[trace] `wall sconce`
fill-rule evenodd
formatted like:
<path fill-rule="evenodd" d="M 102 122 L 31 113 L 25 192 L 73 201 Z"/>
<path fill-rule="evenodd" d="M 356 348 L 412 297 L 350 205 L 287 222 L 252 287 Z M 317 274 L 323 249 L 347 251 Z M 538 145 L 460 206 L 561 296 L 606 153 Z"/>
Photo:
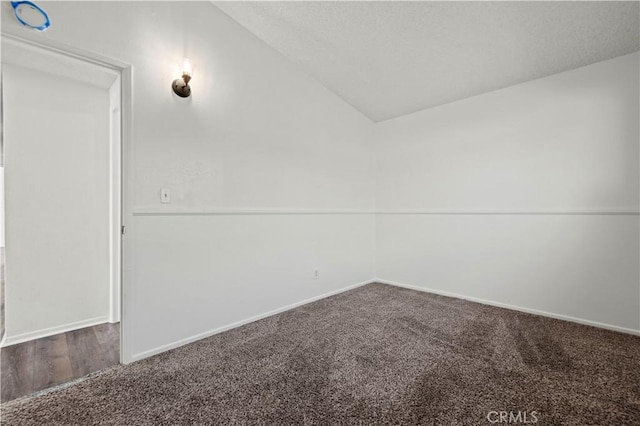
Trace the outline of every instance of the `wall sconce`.
<path fill-rule="evenodd" d="M 192 68 L 191 63 L 188 59 L 184 59 L 182 70 L 182 77 L 173 81 L 172 88 L 175 94 L 179 96 L 184 98 L 189 97 L 191 93 L 191 89 L 188 83 L 191 79 L 192 73 Z"/>

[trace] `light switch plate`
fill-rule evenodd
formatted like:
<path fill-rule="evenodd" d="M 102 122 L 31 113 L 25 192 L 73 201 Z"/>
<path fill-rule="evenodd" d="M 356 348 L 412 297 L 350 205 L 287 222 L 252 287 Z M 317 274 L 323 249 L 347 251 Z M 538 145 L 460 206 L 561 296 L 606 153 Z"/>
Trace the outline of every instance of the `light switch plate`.
<path fill-rule="evenodd" d="M 160 195 L 161 199 L 161 203 L 171 203 L 171 190 L 167 188 L 161 188 Z"/>

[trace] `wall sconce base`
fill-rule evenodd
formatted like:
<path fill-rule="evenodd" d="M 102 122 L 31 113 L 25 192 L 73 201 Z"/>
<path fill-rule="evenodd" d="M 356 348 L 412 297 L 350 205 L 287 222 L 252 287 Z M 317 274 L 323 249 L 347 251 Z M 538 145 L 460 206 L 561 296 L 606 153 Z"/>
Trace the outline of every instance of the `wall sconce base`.
<path fill-rule="evenodd" d="M 179 96 L 184 98 L 189 97 L 191 93 L 191 89 L 187 82 L 186 82 L 182 79 L 175 79 L 172 84 L 172 88 L 175 94 Z"/>

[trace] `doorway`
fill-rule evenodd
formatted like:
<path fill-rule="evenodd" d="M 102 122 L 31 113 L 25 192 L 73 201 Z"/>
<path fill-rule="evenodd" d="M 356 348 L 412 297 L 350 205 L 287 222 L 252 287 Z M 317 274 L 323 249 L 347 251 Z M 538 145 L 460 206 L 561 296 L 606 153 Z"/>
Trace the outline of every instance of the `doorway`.
<path fill-rule="evenodd" d="M 58 385 L 120 363 L 121 271 L 121 158 L 121 71 L 51 49 L 14 39 L 2 38 L 2 133 L 4 177 L 3 196 L 4 200 L 5 270 L 0 318 L 2 337 L 0 356 L 3 380 L 2 402 Z"/>

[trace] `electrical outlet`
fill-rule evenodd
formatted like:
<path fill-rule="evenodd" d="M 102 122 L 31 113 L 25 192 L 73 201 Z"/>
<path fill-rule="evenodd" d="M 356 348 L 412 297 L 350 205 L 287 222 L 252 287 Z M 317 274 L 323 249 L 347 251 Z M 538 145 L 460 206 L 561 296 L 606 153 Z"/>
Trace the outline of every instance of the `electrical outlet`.
<path fill-rule="evenodd" d="M 160 194 L 161 202 L 162 203 L 171 203 L 171 190 L 167 188 L 161 188 Z"/>
<path fill-rule="evenodd" d="M 318 280 L 319 278 L 319 271 L 316 267 L 316 269 L 314 269 L 314 273 L 313 278 L 314 280 Z"/>

